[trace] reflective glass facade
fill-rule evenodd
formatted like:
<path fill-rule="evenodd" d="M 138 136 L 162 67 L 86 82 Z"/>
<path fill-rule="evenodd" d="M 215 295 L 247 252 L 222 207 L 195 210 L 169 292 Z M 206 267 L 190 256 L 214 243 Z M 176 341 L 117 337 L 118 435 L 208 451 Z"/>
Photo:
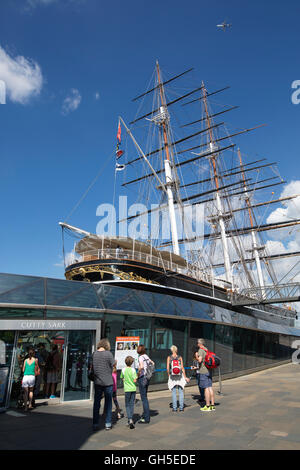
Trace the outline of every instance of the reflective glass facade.
<path fill-rule="evenodd" d="M 0 324 L 10 319 L 25 319 L 32 321 L 36 319 L 87 320 L 101 321 L 101 336 L 110 338 L 113 354 L 116 336 L 139 336 L 141 343 L 145 344 L 149 354 L 155 362 L 157 371 L 151 381 L 152 384 L 166 383 L 166 360 L 174 343 L 183 357 L 186 368 L 191 365 L 198 338 L 205 338 L 209 349 L 213 350 L 221 359 L 221 375 L 238 374 L 261 367 L 265 367 L 291 359 L 293 341 L 300 337 L 300 330 L 285 323 L 266 321 L 253 314 L 249 308 L 245 313 L 209 304 L 194 298 L 186 298 L 167 294 L 105 284 L 92 284 L 83 282 L 5 274 L 0 274 Z M 70 400 L 75 399 L 74 388 L 80 389 L 76 395 L 83 399 L 89 396 L 89 384 L 81 377 L 86 375 L 83 356 L 77 351 L 85 350 L 85 354 L 90 354 L 92 349 L 92 335 L 88 332 L 70 332 L 69 339 L 72 344 L 69 348 L 65 366 L 70 375 L 66 377 L 64 393 L 66 398 Z M 13 337 L 10 332 L 0 331 L 1 335 L 0 340 L 5 341 L 7 353 L 0 361 L 0 368 L 9 367 L 13 345 Z M 79 373 L 74 371 L 74 364 L 79 364 Z M 77 384 L 70 386 L 70 380 Z"/>

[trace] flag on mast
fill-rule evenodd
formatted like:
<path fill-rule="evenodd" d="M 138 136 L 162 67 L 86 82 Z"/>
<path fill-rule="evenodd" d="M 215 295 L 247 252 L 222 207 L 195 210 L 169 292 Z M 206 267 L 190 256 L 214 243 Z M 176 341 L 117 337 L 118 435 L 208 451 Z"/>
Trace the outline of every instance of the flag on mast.
<path fill-rule="evenodd" d="M 120 145 L 121 142 L 121 126 L 120 121 L 119 119 L 118 129 L 117 136 L 117 140 Z"/>
<path fill-rule="evenodd" d="M 116 163 L 115 171 L 121 171 L 125 169 L 125 164 L 120 164 Z"/>
<path fill-rule="evenodd" d="M 121 143 L 121 126 L 120 119 L 118 124 L 117 139 L 117 143 L 116 154 L 116 158 L 118 159 L 122 156 L 124 152 L 119 148 Z"/>

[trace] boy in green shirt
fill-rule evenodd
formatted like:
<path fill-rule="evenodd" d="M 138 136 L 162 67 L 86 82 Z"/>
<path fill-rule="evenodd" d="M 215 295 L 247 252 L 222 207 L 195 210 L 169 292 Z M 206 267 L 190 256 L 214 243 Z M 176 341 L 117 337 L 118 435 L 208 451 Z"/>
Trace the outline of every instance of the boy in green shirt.
<path fill-rule="evenodd" d="M 131 366 L 134 362 L 134 358 L 128 355 L 125 360 L 126 367 L 121 371 L 121 379 L 123 379 L 124 384 L 125 400 L 125 404 L 128 421 L 128 425 L 131 430 L 135 428 L 133 421 L 133 416 L 135 399 L 136 395 L 136 386 L 135 384 L 137 380 L 137 375 L 136 370 Z"/>

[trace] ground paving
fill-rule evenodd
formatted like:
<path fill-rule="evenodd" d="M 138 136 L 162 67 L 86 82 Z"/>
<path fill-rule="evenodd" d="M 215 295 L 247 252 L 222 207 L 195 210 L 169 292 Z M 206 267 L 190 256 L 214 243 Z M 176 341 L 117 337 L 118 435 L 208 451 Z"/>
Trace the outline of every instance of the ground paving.
<path fill-rule="evenodd" d="M 0 450 L 78 450 L 158 450 L 300 450 L 300 397 L 299 393 L 300 375 L 300 365 L 288 364 L 246 376 L 224 381 L 221 396 L 218 392 L 219 384 L 214 384 L 217 405 L 215 412 L 204 413 L 200 411 L 198 387 L 188 387 L 185 394 L 185 411 L 181 413 L 173 413 L 170 408 L 171 396 L 169 390 L 149 393 L 152 422 L 148 425 L 136 424 L 134 431 L 126 427 L 126 417 L 114 422 L 111 431 L 105 431 L 103 419 L 100 419 L 100 429 L 93 433 L 91 420 L 92 412 L 92 402 L 59 404 L 43 401 L 32 411 L 25 413 L 14 409 L 0 415 Z M 134 408 L 136 421 L 143 410 L 140 399 Z M 120 396 L 118 401 L 125 412 L 124 397 Z"/>

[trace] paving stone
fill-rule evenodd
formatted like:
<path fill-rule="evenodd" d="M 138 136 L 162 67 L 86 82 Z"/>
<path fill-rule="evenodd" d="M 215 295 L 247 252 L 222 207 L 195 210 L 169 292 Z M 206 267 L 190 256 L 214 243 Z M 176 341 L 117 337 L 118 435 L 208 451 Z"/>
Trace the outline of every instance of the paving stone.
<path fill-rule="evenodd" d="M 49 406 L 45 404 L 26 414 L 15 409 L 1 415 L 0 440 L 0 450 L 26 449 L 47 450 L 77 449 L 92 450 L 119 450 L 123 452 L 136 449 L 163 450 L 228 450 L 233 449 L 266 450 L 300 450 L 300 404 L 299 395 L 300 369 L 288 364 L 241 378 L 224 381 L 222 395 L 217 394 L 218 387 L 214 387 L 217 405 L 215 412 L 202 413 L 197 401 L 198 387 L 188 387 L 185 391 L 185 413 L 172 413 L 170 409 L 171 397 L 168 391 L 149 393 L 149 399 L 152 412 L 150 425 L 136 424 L 136 429 L 130 430 L 126 425 L 127 421 L 126 417 L 118 421 L 114 420 L 112 431 L 105 431 L 103 418 L 100 414 L 100 429 L 96 432 L 92 432 L 92 402 Z M 140 400 L 135 409 L 135 419 L 140 416 L 142 408 Z M 119 402 L 125 412 L 124 398 L 120 396 Z"/>

